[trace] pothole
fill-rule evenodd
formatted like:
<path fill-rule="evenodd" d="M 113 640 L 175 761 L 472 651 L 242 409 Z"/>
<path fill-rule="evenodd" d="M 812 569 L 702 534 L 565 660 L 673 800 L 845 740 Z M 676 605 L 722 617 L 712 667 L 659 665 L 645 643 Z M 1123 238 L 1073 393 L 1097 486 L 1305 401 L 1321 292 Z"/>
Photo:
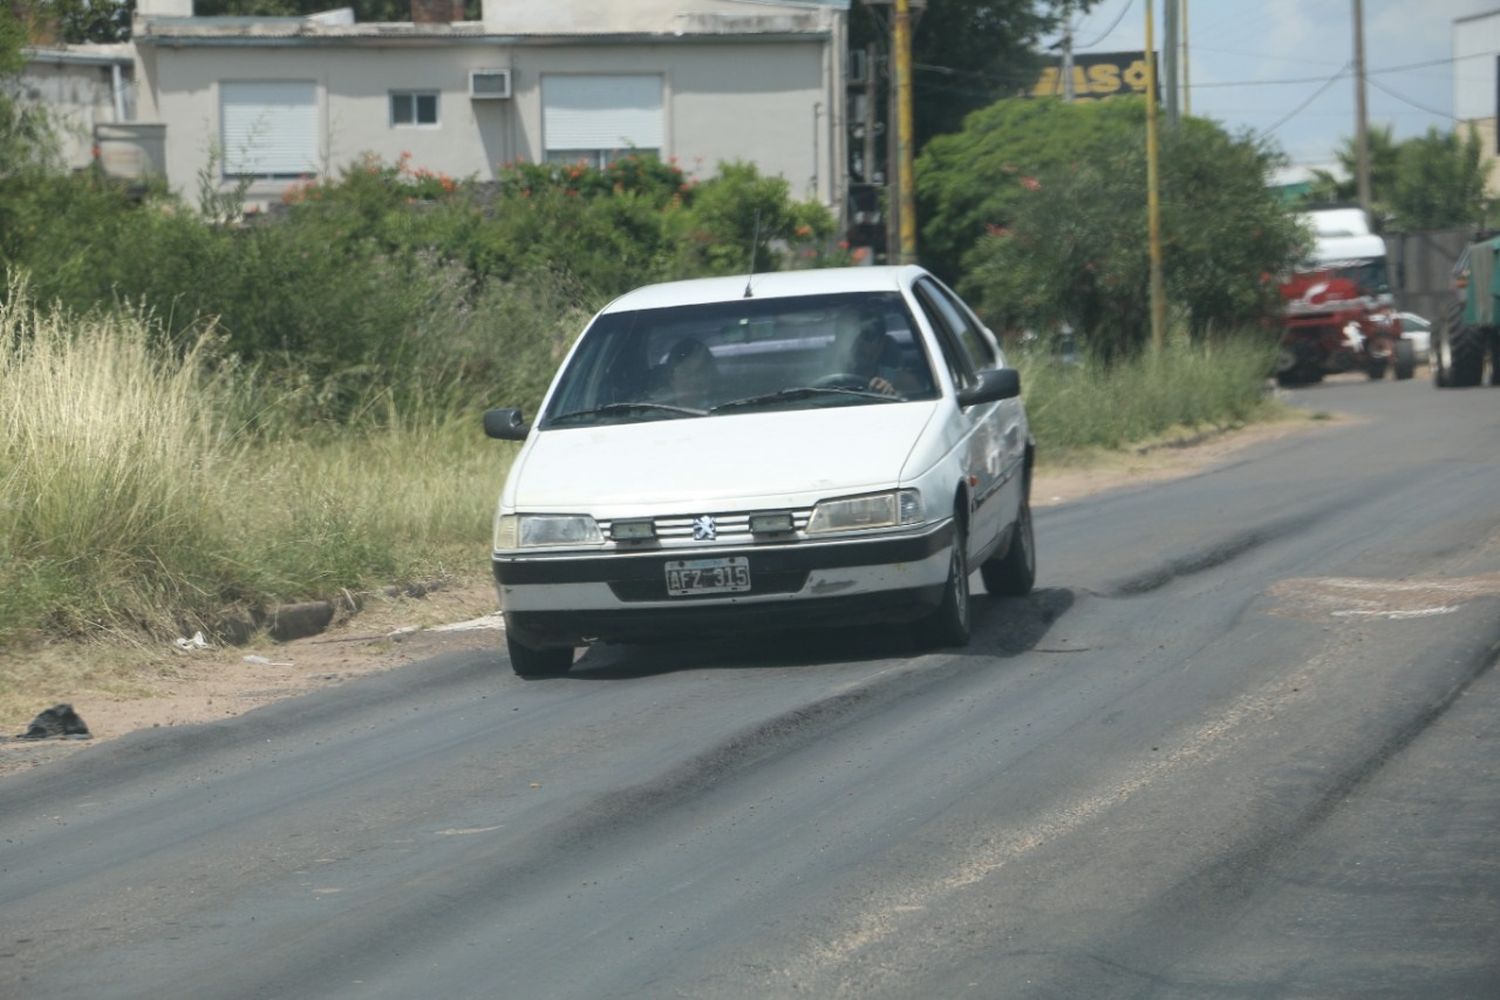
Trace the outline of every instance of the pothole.
<path fill-rule="evenodd" d="M 1404 620 L 1434 617 L 1453 613 L 1469 601 L 1485 597 L 1500 597 L 1500 573 L 1465 577 L 1393 580 L 1342 577 L 1294 578 L 1278 582 L 1268 592 L 1279 601 L 1272 613 L 1295 617 Z"/>

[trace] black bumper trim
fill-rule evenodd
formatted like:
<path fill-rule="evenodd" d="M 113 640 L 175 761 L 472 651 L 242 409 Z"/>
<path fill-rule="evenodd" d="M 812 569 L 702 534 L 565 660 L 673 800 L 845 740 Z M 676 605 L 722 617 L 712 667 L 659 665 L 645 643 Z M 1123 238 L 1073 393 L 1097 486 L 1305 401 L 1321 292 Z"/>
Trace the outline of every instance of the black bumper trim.
<path fill-rule="evenodd" d="M 941 604 L 945 584 L 856 595 L 797 599 L 729 605 L 687 605 L 675 607 L 569 611 L 505 612 L 506 628 L 516 640 L 535 648 L 577 645 L 590 641 L 637 642 L 676 638 L 703 638 L 826 627 L 913 622 L 929 614 Z"/>
<path fill-rule="evenodd" d="M 611 553 L 587 556 L 506 558 L 492 557 L 493 575 L 500 586 L 533 584 L 602 583 L 623 584 L 663 581 L 666 561 L 739 556 L 748 557 L 752 582 L 758 577 L 809 572 L 822 569 L 918 562 L 950 547 L 954 528 L 950 520 L 923 534 L 841 541 L 809 542 L 758 547 L 681 548 L 640 553 Z"/>

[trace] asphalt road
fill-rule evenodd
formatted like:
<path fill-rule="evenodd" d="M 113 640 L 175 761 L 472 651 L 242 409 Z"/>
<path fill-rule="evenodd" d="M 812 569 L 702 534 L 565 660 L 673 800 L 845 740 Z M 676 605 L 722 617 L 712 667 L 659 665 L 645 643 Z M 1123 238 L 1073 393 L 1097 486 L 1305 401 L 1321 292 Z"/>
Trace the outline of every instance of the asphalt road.
<path fill-rule="evenodd" d="M 0 997 L 845 997 L 1500 998 L 1500 565 L 1500 389 L 1440 392 L 1421 382 L 1327 385 L 1298 392 L 1297 401 L 1360 418 L 1264 446 L 1206 474 L 1038 512 L 1039 588 L 1030 599 L 976 599 L 977 640 L 965 651 L 923 655 L 894 629 L 715 645 L 592 650 L 566 679 L 520 682 L 499 654 L 443 657 L 205 727 L 152 731 L 0 783 Z"/>

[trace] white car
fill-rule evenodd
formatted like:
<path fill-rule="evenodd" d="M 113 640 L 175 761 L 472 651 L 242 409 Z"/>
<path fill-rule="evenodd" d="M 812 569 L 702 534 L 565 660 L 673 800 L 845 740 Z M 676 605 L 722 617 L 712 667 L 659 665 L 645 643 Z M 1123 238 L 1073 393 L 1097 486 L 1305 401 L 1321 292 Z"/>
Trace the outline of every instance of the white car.
<path fill-rule="evenodd" d="M 1416 361 L 1423 364 L 1428 360 L 1430 351 L 1431 325 L 1430 321 L 1416 314 L 1402 311 L 1399 315 L 1402 328 L 1402 338 L 1412 343 Z"/>
<path fill-rule="evenodd" d="M 961 645 L 969 640 L 969 575 L 976 565 L 989 592 L 1021 596 L 1032 589 L 1036 562 L 1028 495 L 1035 450 L 1021 401 L 1018 372 L 1008 367 L 994 337 L 954 293 L 921 268 L 909 266 L 799 271 L 659 284 L 627 293 L 595 316 L 560 368 L 532 425 L 514 408 L 487 411 L 484 426 L 491 437 L 524 441 L 502 491 L 494 524 L 492 561 L 514 670 L 523 677 L 558 675 L 572 667 L 574 647 L 594 641 L 642 641 L 674 636 L 731 635 L 812 625 L 912 622 L 930 645 Z"/>

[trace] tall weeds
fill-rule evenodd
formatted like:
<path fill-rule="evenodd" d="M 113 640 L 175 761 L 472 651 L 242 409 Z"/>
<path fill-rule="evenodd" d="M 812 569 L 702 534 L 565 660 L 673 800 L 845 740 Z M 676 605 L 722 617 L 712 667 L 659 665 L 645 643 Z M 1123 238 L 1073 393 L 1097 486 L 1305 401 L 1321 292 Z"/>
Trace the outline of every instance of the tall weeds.
<path fill-rule="evenodd" d="M 1062 460 L 1092 450 L 1113 450 L 1179 429 L 1226 428 L 1255 419 L 1268 405 L 1266 378 L 1273 365 L 1274 345 L 1248 334 L 1224 339 L 1193 342 L 1184 336 L 1174 336 L 1166 346 L 1108 364 L 1089 355 L 1068 363 L 1041 352 L 1019 352 L 1011 359 L 1022 371 L 1027 412 L 1044 462 Z"/>
<path fill-rule="evenodd" d="M 214 621 L 227 610 L 441 571 L 459 561 L 482 565 L 489 511 L 508 460 L 509 450 L 482 438 L 476 411 L 454 405 L 407 417 L 386 400 L 371 401 L 361 424 L 317 431 L 263 415 L 290 412 L 285 391 L 220 358 L 210 333 L 183 349 L 169 347 L 152 319 L 136 312 L 77 316 L 39 309 L 14 287 L 0 313 L 0 642 L 24 633 L 75 634 L 103 629 L 162 635 Z"/>

